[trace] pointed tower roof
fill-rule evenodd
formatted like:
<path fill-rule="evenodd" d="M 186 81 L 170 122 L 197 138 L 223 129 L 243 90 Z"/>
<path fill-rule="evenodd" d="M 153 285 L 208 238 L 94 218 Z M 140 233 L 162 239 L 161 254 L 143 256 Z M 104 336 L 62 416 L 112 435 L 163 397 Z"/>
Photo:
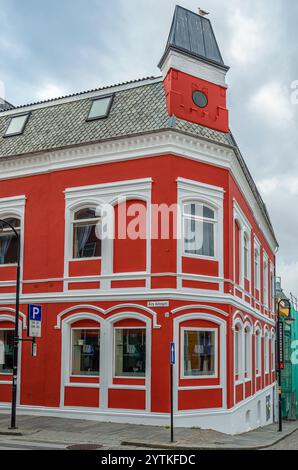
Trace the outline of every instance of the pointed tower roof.
<path fill-rule="evenodd" d="M 208 63 L 214 65 L 227 71 L 230 68 L 225 65 L 216 40 L 210 20 L 189 10 L 177 5 L 175 11 L 173 20 L 170 32 L 165 51 L 159 64 L 161 68 L 170 49 L 184 54 Z"/>

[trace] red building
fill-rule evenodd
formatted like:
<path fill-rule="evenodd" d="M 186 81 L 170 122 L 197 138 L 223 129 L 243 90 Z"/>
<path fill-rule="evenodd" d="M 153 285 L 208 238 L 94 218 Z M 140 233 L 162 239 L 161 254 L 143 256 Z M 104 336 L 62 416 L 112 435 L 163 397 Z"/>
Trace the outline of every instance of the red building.
<path fill-rule="evenodd" d="M 177 6 L 166 48 L 159 65 L 163 77 L 145 79 L 19 107 L 6 106 L 0 113 L 0 218 L 14 223 L 21 236 L 22 284 L 19 332 L 26 339 L 27 307 L 31 303 L 43 306 L 42 337 L 37 339 L 37 357 L 32 357 L 30 343 L 20 343 L 18 402 L 19 412 L 135 423 L 168 424 L 170 407 L 169 390 L 170 341 L 175 341 L 174 393 L 175 425 L 211 428 L 230 433 L 241 432 L 272 422 L 275 391 L 274 331 L 275 325 L 273 282 L 277 244 L 267 211 L 229 128 L 225 78 L 228 68 L 223 61 L 209 20 Z M 0 368 L 0 411 L 8 410 L 11 397 L 12 367 L 12 344 L 15 312 L 16 240 L 8 228 L 0 230 L 0 344 L 5 351 Z"/>

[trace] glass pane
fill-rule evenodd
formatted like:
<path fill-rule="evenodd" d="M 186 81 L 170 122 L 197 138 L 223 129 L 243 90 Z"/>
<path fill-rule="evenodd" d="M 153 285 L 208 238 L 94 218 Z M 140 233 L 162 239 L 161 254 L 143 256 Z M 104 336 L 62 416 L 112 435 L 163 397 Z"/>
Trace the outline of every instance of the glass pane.
<path fill-rule="evenodd" d="M 94 100 L 92 103 L 88 118 L 93 119 L 102 117 L 106 117 L 108 112 L 112 97 L 105 97 L 107 98 L 102 98 Z"/>
<path fill-rule="evenodd" d="M 100 345 L 100 331 L 97 329 L 91 330 L 87 330 L 82 329 L 78 330 L 72 330 L 73 337 L 72 352 L 72 375 L 99 375 Z"/>
<path fill-rule="evenodd" d="M 94 208 L 85 208 L 78 210 L 74 215 L 74 220 L 83 220 L 95 218 L 99 217 L 100 216 L 96 215 L 96 209 Z"/>
<path fill-rule="evenodd" d="M 115 376 L 130 376 L 143 377 L 145 376 L 146 354 L 146 329 L 115 329 Z"/>
<path fill-rule="evenodd" d="M 188 203 L 184 205 L 184 214 L 202 218 L 208 218 L 214 220 L 215 218 L 215 214 L 213 210 L 206 206 L 201 203 L 195 202 L 197 203 Z"/>
<path fill-rule="evenodd" d="M 184 376 L 209 376 L 215 375 L 215 331 L 198 331 L 193 330 L 184 332 Z"/>
<path fill-rule="evenodd" d="M 197 220 L 185 218 L 184 221 L 184 249 L 185 253 L 214 257 L 214 225 L 212 222 L 208 222 Z"/>
<path fill-rule="evenodd" d="M 26 115 L 14 117 L 12 117 L 7 129 L 5 135 L 17 134 L 22 132 L 25 124 L 28 117 L 27 113 Z"/>
<path fill-rule="evenodd" d="M 13 367 L 13 345 L 14 331 L 12 330 L 0 330 L 0 343 L 2 348 L 4 343 L 4 364 L 0 364 L 0 373 L 8 374 L 12 373 Z"/>
<path fill-rule="evenodd" d="M 10 230 L 9 226 L 5 223 L 6 222 L 8 223 L 15 228 L 20 228 L 20 219 L 14 218 L 5 218 L 3 222 L 0 222 L 0 229 L 3 230 Z"/>
<path fill-rule="evenodd" d="M 82 258 L 101 257 L 101 240 L 97 237 L 96 232 L 96 225 L 78 225 L 74 227 L 73 240 L 73 256 L 76 260 L 78 258 Z"/>
<path fill-rule="evenodd" d="M 1 233 L 1 230 L 0 233 L 0 265 L 17 263 L 18 248 L 18 244 L 16 236 L 13 233 L 12 235 L 6 232 Z"/>

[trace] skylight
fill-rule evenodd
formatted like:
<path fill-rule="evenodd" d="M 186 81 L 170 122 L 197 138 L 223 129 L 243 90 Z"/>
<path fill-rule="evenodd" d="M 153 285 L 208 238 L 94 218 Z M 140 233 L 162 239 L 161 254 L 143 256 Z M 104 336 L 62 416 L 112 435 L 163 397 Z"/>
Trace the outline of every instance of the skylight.
<path fill-rule="evenodd" d="M 106 118 L 109 114 L 112 104 L 113 99 L 113 95 L 108 95 L 110 96 L 106 96 L 93 99 L 87 120 L 94 120 L 104 118 Z"/>
<path fill-rule="evenodd" d="M 22 134 L 23 132 L 29 116 L 29 113 L 28 113 L 16 116 L 12 116 L 10 120 L 7 128 L 5 134 L 5 136 L 12 136 Z"/>

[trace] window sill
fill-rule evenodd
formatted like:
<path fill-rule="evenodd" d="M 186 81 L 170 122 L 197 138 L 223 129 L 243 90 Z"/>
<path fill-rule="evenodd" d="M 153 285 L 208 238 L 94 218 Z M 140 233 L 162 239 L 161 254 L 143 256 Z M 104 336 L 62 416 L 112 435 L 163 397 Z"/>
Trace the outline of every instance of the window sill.
<path fill-rule="evenodd" d="M 145 374 L 144 376 L 139 376 L 135 375 L 137 376 L 114 376 L 113 379 L 117 379 L 132 380 L 140 379 L 141 380 L 145 380 L 146 378 Z"/>
<path fill-rule="evenodd" d="M 103 258 L 101 257 L 86 257 L 84 258 L 77 258 L 69 259 L 68 262 L 78 262 L 96 260 L 100 260 Z"/>
<path fill-rule="evenodd" d="M 10 264 L 0 264 L 0 268 L 16 267 L 17 267 L 17 263 L 12 263 Z"/>
<path fill-rule="evenodd" d="M 181 375 L 180 380 L 196 380 L 217 379 L 219 378 L 218 375 L 204 375 L 200 376 L 182 376 Z"/>
<path fill-rule="evenodd" d="M 219 262 L 219 261 L 217 257 L 213 257 L 209 256 L 199 255 L 187 253 L 183 253 L 182 256 L 184 257 L 200 259 L 206 260 Z"/>

